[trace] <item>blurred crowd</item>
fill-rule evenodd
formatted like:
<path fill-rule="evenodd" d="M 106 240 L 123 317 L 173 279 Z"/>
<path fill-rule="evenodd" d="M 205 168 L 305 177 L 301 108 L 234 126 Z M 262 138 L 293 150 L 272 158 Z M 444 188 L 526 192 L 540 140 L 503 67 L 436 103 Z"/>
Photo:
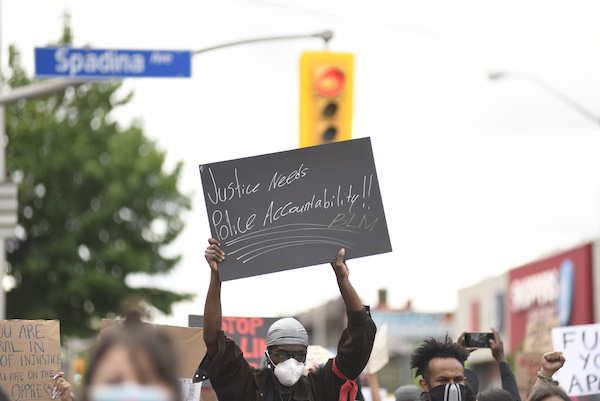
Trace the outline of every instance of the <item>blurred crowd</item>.
<path fill-rule="evenodd" d="M 332 400 L 347 401 L 362 400 L 382 401 L 376 373 L 363 374 L 363 384 L 359 378 L 368 365 L 377 329 L 367 306 L 363 305 L 349 279 L 350 272 L 344 259 L 345 253 L 342 249 L 332 267 L 347 312 L 347 327 L 341 332 L 336 354 L 324 361 L 315 361 L 308 357 L 309 342 L 308 333 L 299 321 L 290 317 L 278 320 L 268 330 L 263 358 L 257 369 L 246 362 L 239 345 L 226 336 L 221 327 L 221 284 L 218 265 L 226 257 L 217 240 L 210 239 L 205 255 L 210 268 L 210 282 L 205 305 L 203 331 L 206 353 L 193 378 L 193 382 L 205 384 L 200 396 L 201 401 L 253 401 Z M 396 401 L 571 401 L 564 390 L 553 380 L 553 375 L 566 363 L 562 352 L 547 352 L 541 358 L 538 376 L 526 400 L 521 399 L 516 380 L 505 355 L 503 343 L 497 331 L 492 328 L 492 334 L 478 347 L 468 347 L 465 331 L 454 342 L 448 335 L 443 339 L 426 338 L 410 357 L 419 386 L 408 382 L 394 391 Z M 54 376 L 53 400 L 72 401 L 189 401 L 189 394 L 182 394 L 180 381 L 177 376 L 178 356 L 173 340 L 162 330 L 142 322 L 141 313 L 132 310 L 120 324 L 102 335 L 85 375 L 81 394 L 75 395 L 63 372 Z M 502 387 L 479 391 L 477 374 L 464 367 L 469 355 L 480 347 L 489 348 L 500 372 Z M 361 392 L 363 385 L 371 391 Z"/>

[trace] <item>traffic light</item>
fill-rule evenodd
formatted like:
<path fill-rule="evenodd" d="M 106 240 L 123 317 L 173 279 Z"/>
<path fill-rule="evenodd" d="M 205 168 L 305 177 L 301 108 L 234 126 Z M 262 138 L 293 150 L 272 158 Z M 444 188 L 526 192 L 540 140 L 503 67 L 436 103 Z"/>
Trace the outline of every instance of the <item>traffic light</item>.
<path fill-rule="evenodd" d="M 351 139 L 352 110 L 353 94 L 353 54 L 345 53 L 317 52 L 304 52 L 301 58 L 300 73 L 300 147 L 312 146 Z"/>
<path fill-rule="evenodd" d="M 85 374 L 86 364 L 86 360 L 82 358 L 75 358 L 71 360 L 71 382 L 78 386 L 79 386 L 83 383 L 83 379 Z"/>

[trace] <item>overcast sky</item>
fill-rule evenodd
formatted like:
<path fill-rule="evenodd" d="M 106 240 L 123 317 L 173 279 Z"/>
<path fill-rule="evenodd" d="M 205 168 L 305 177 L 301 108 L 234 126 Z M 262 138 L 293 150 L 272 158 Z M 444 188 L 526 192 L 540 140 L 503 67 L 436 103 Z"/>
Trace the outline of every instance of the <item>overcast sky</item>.
<path fill-rule="evenodd" d="M 371 137 L 393 252 L 349 261 L 352 282 L 365 303 L 376 305 L 378 288 L 387 288 L 389 305 L 400 308 L 410 298 L 416 311 L 455 311 L 459 289 L 556 251 L 595 239 L 600 231 L 600 125 L 556 99 L 522 75 L 493 82 L 486 77 L 490 71 L 526 72 L 543 79 L 600 117 L 600 58 L 598 50 L 600 3 L 592 1 L 397 1 L 235 0 L 147 2 L 133 1 L 1 0 L 0 7 L 1 66 L 6 72 L 8 44 L 19 47 L 28 72 L 33 75 L 33 48 L 58 40 L 62 30 L 61 15 L 65 9 L 71 13 L 75 47 L 192 50 L 254 37 L 303 34 L 329 29 L 335 31 L 329 50 L 355 53 L 354 138 Z M 193 56 L 191 79 L 125 79 L 122 92 L 135 91 L 131 103 L 113 115 L 122 125 L 141 118 L 147 136 L 167 152 L 168 171 L 180 160 L 185 163 L 180 190 L 193 196 L 193 210 L 184 217 L 188 226 L 166 253 L 184 255 L 178 267 L 166 277 L 136 278 L 133 282 L 199 294 L 194 301 L 176 306 L 174 318 L 157 317 L 156 322 L 187 326 L 187 314 L 202 314 L 210 270 L 202 257 L 210 234 L 198 171 L 199 164 L 294 149 L 298 146 L 299 58 L 303 50 L 323 50 L 323 42 L 315 38 L 238 46 Z M 222 292 L 223 314 L 233 316 L 269 316 L 294 315 L 339 296 L 331 266 L 323 265 L 223 283 Z"/>

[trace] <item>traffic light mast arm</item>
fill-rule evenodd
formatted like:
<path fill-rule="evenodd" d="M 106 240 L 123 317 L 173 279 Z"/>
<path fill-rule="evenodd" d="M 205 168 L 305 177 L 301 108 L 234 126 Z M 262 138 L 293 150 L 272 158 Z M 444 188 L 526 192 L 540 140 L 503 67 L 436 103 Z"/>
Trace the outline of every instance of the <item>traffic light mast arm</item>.
<path fill-rule="evenodd" d="M 8 93 L 0 95 L 0 105 L 3 105 L 16 102 L 21 99 L 29 99 L 51 94 L 65 89 L 70 86 L 76 86 L 93 81 L 89 79 L 65 79 L 59 78 L 57 79 L 46 80 L 23 86 L 14 88 Z"/>
<path fill-rule="evenodd" d="M 193 55 L 221 48 L 242 44 L 266 41 L 278 40 L 297 39 L 315 37 L 319 37 L 323 39 L 327 43 L 333 36 L 333 32 L 329 30 L 313 34 L 303 35 L 282 36 L 251 39 L 240 41 L 228 43 L 194 51 Z"/>

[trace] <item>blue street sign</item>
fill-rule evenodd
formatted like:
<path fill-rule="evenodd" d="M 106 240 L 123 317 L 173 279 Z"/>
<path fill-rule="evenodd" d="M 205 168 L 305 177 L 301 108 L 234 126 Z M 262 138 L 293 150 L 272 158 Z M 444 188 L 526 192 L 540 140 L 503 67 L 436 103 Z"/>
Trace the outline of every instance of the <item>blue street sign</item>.
<path fill-rule="evenodd" d="M 155 50 L 146 51 L 130 50 L 82 49 L 77 49 L 66 47 L 48 47 L 44 48 L 35 48 L 35 73 L 37 77 L 143 77 L 191 77 L 191 51 L 177 51 Z"/>

